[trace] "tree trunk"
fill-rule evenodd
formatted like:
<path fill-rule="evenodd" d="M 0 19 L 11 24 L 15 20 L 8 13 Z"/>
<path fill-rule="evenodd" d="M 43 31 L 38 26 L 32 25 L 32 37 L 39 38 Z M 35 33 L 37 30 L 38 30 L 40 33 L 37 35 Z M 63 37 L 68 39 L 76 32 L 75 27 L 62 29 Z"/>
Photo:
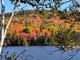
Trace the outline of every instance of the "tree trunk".
<path fill-rule="evenodd" d="M 1 52 L 4 40 L 4 26 L 5 14 L 4 16 L 5 12 L 4 14 L 5 9 L 4 4 L 4 0 L 1 0 L 1 11 L 2 17 L 1 30 L 1 34 L 0 47 L 0 54 Z"/>

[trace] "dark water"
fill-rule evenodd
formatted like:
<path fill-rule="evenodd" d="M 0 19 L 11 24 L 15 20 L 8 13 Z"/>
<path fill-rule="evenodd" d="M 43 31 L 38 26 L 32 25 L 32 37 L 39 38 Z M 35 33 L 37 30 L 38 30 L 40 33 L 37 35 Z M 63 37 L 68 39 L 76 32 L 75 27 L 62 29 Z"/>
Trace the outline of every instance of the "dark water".
<path fill-rule="evenodd" d="M 8 47 L 6 48 L 5 47 L 3 48 L 3 58 L 0 58 L 0 60 L 5 60 L 5 58 L 4 55 L 7 55 L 7 57 L 9 56 L 14 52 L 16 53 L 16 56 L 14 57 L 11 60 L 14 60 L 16 58 L 17 60 L 80 60 L 80 51 L 79 50 L 74 50 L 72 51 L 72 50 L 66 51 L 65 53 L 64 51 L 61 50 L 58 50 L 59 49 L 53 46 L 29 46 L 29 47 L 25 47 L 25 46 Z M 8 54 L 6 54 L 6 52 L 9 52 Z M 21 52 L 22 54 L 20 54 Z M 22 52 L 23 52 L 23 53 Z M 19 54 L 20 54 L 20 55 Z"/>

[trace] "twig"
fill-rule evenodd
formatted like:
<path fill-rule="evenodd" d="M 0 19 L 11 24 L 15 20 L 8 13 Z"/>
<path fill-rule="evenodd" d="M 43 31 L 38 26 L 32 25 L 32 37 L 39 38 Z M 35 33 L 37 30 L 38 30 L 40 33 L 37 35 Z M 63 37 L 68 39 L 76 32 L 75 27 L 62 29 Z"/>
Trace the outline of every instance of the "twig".
<path fill-rule="evenodd" d="M 70 60 L 80 51 L 78 50 L 74 52 L 73 53 L 69 59 L 66 60 Z"/>
<path fill-rule="evenodd" d="M 71 0 L 67 1 L 60 4 L 62 5 L 66 3 L 71 2 Z"/>
<path fill-rule="evenodd" d="M 53 51 L 46 50 L 44 47 L 40 47 L 43 48 L 46 52 L 50 52 L 47 54 L 51 55 L 56 52 L 60 50 L 61 49 L 57 49 Z"/>
<path fill-rule="evenodd" d="M 15 60 L 22 54 L 27 51 L 26 49 L 23 51 L 14 58 L 14 60 Z"/>

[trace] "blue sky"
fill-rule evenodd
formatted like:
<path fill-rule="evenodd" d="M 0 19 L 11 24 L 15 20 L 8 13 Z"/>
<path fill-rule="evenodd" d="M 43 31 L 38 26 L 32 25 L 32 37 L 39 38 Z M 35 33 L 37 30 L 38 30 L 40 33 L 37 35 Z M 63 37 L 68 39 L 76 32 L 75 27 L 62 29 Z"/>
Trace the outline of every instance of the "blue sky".
<path fill-rule="evenodd" d="M 7 0 L 8 1 L 4 0 L 5 6 L 5 13 L 8 12 L 12 12 L 14 5 L 9 2 L 11 1 Z M 31 10 L 35 8 L 31 8 L 33 7 L 27 4 L 28 5 L 24 10 L 26 9 Z M 16 10 L 18 11 L 21 7 L 25 6 L 25 4 L 20 4 L 20 7 Z M 0 15 L 1 13 L 1 0 L 0 1 Z"/>
<path fill-rule="evenodd" d="M 10 12 L 12 12 L 13 6 L 10 2 L 9 0 L 4 0 L 5 2 L 4 1 L 5 5 L 5 13 Z M 61 10 L 65 8 L 66 7 L 68 7 L 70 3 L 69 3 L 62 5 L 60 8 Z M 24 10 L 28 9 L 29 10 L 36 9 L 29 5 L 25 8 L 24 9 Z M 15 10 L 17 11 L 22 7 L 26 5 L 24 4 L 20 4 L 20 5 L 19 9 Z M 0 1 L 0 15 L 1 13 L 1 0 Z M 63 0 L 63 2 L 65 1 L 69 1 L 67 0 Z M 80 2 L 79 0 L 76 1 Z"/>

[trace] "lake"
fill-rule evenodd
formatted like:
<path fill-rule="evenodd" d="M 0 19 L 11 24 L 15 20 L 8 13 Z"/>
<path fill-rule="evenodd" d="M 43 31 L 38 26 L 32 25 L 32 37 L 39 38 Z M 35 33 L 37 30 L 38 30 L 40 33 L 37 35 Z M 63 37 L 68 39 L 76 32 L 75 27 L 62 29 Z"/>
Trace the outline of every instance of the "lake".
<path fill-rule="evenodd" d="M 8 58 L 14 51 L 16 54 L 17 55 L 10 60 L 15 60 L 16 57 L 16 60 L 80 60 L 80 51 L 78 50 L 70 50 L 65 52 L 61 50 L 60 50 L 54 46 L 27 46 L 29 47 L 21 46 L 12 46 L 14 47 L 10 46 L 12 47 L 8 46 L 9 47 L 3 47 L 3 54 L 2 56 L 3 58 L 0 57 L 0 60 L 5 60 L 5 56 L 4 55 L 7 55 Z M 7 51 L 8 53 L 9 54 L 6 53 Z M 19 54 L 20 54 L 20 55 L 19 56 Z"/>

